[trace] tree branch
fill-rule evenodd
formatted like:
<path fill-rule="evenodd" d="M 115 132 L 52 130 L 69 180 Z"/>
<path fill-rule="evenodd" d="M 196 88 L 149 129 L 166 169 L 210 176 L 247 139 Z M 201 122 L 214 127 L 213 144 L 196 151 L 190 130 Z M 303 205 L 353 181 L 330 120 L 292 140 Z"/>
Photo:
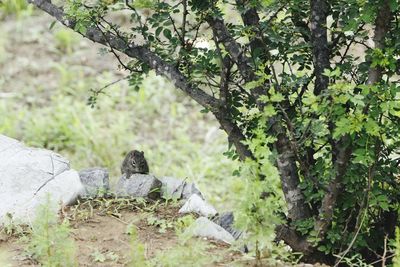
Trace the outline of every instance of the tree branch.
<path fill-rule="evenodd" d="M 385 0 L 382 7 L 379 11 L 376 19 L 375 24 L 374 36 L 373 41 L 374 39 L 375 48 L 379 49 L 383 49 L 385 45 L 384 44 L 386 34 L 389 30 L 391 18 L 391 12 L 389 0 Z M 369 71 L 368 76 L 367 84 L 373 84 L 378 82 L 382 77 L 382 67 L 377 67 L 373 68 L 371 67 Z"/>
<path fill-rule="evenodd" d="M 199 88 L 189 83 L 189 81 L 174 66 L 163 61 L 158 55 L 151 51 L 148 47 L 135 45 L 134 43 L 129 43 L 121 37 L 107 33 L 103 34 L 100 30 L 93 26 L 88 28 L 84 36 L 94 42 L 102 44 L 107 46 L 108 45 L 114 49 L 123 53 L 130 57 L 135 58 L 148 65 L 160 75 L 166 77 L 173 82 L 175 86 L 183 91 L 197 102 L 204 107 L 214 111 L 218 110 L 220 104 L 219 100 L 209 95 Z M 69 28 L 74 29 L 75 25 L 75 22 L 66 18 L 62 9 L 51 3 L 51 0 L 29 0 L 27 1 L 47 13 Z"/>
<path fill-rule="evenodd" d="M 233 144 L 235 145 L 236 151 L 239 156 L 240 160 L 242 161 L 248 158 L 254 159 L 254 157 L 252 153 L 244 142 L 246 139 L 241 130 L 235 123 L 233 123 L 229 117 L 229 114 L 227 110 L 221 109 L 220 111 L 212 113 L 214 114 L 223 129 L 228 135 L 228 141 Z"/>
<path fill-rule="evenodd" d="M 206 19 L 208 23 L 212 29 L 213 33 L 217 38 L 218 42 L 221 42 L 233 60 L 237 65 L 240 72 L 245 81 L 248 82 L 255 80 L 255 75 L 251 65 L 251 63 L 248 57 L 247 58 L 244 51 L 241 47 L 240 44 L 236 42 L 236 41 L 229 33 L 222 19 L 209 16 Z"/>
<path fill-rule="evenodd" d="M 155 70 L 157 74 L 164 76 L 174 83 L 175 86 L 183 91 L 198 103 L 212 112 L 220 123 L 222 127 L 228 135 L 228 140 L 235 145 L 239 157 L 243 160 L 247 157 L 252 157 L 252 154 L 246 145 L 243 143 L 246 139 L 238 126 L 227 117 L 229 112 L 224 109 L 221 101 L 206 93 L 198 87 L 190 83 L 183 74 L 172 65 L 167 63 L 163 60 L 155 53 L 145 46 L 139 46 L 132 43 L 128 43 L 121 35 L 114 35 L 108 32 L 103 32 L 94 26 L 88 28 L 86 32 L 83 36 L 97 43 L 103 44 L 132 58 L 134 58 L 150 66 L 151 69 Z M 47 13 L 69 28 L 74 29 L 75 22 L 66 18 L 63 10 L 52 3 L 51 0 L 29 0 L 27 1 Z"/>
<path fill-rule="evenodd" d="M 250 44 L 251 52 L 253 57 L 257 55 L 257 53 L 261 52 L 265 55 L 267 47 L 266 48 L 261 38 L 261 35 L 259 29 L 259 24 L 260 18 L 257 11 L 254 7 L 247 9 L 245 7 L 245 0 L 236 0 L 236 4 L 243 10 L 241 13 L 242 20 L 244 25 L 252 28 L 252 29 L 255 33 L 253 37 L 251 37 Z"/>
<path fill-rule="evenodd" d="M 328 44 L 327 33 L 327 27 L 326 29 L 328 10 L 328 4 L 327 0 L 311 0 L 311 41 L 313 53 L 313 60 L 314 64 L 316 81 L 315 82 L 314 92 L 317 96 L 323 91 L 327 89 L 329 82 L 329 78 L 323 74 L 325 69 L 327 69 L 330 67 L 329 58 L 330 53 Z"/>
<path fill-rule="evenodd" d="M 306 255 L 310 254 L 313 250 L 311 244 L 304 238 L 299 237 L 295 230 L 292 229 L 286 225 L 278 225 L 275 230 L 277 240 L 282 240 L 291 247 L 294 251 L 301 252 Z"/>

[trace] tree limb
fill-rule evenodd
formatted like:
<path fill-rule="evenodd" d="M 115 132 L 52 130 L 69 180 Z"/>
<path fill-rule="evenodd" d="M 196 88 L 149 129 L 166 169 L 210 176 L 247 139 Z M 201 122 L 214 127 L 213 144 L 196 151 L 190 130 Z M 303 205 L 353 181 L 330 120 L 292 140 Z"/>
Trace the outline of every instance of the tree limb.
<path fill-rule="evenodd" d="M 89 27 L 83 36 L 97 43 L 112 47 L 113 49 L 123 53 L 132 58 L 135 58 L 148 65 L 160 75 L 166 77 L 173 82 L 175 86 L 183 91 L 201 105 L 211 110 L 218 110 L 221 101 L 209 95 L 199 88 L 189 83 L 189 82 L 174 66 L 163 61 L 158 55 L 151 51 L 148 47 L 136 45 L 133 43 L 128 43 L 120 37 L 107 33 L 103 34 L 100 30 L 95 27 Z M 47 13 L 69 28 L 74 29 L 76 23 L 66 18 L 63 10 L 55 5 L 49 0 L 29 0 L 27 1 Z"/>
<path fill-rule="evenodd" d="M 384 44 L 385 36 L 389 30 L 391 18 L 391 12 L 389 0 L 385 0 L 381 9 L 379 11 L 375 22 L 374 39 L 375 48 L 379 49 L 383 49 L 385 45 Z M 367 84 L 373 84 L 378 82 L 382 77 L 382 67 L 374 67 L 376 68 L 371 67 L 369 70 Z"/>
<path fill-rule="evenodd" d="M 329 58 L 330 53 L 328 43 L 327 32 L 326 23 L 327 25 L 328 8 L 329 6 L 327 0 L 311 0 L 311 41 L 313 53 L 313 59 L 315 71 L 315 85 L 314 92 L 317 96 L 323 91 L 327 89 L 329 82 L 329 78 L 323 74 L 325 69 L 327 69 L 330 67 Z"/>
<path fill-rule="evenodd" d="M 252 154 L 248 148 L 243 142 L 246 138 L 242 133 L 239 127 L 227 117 L 229 113 L 224 108 L 221 101 L 208 94 L 195 85 L 189 83 L 185 76 L 181 73 L 172 65 L 167 63 L 163 60 L 155 53 L 145 46 L 140 46 L 133 43 L 129 43 L 120 36 L 111 34 L 108 32 L 103 32 L 94 26 L 88 28 L 85 34 L 82 35 L 94 42 L 105 45 L 130 57 L 138 60 L 150 66 L 151 69 L 155 70 L 157 74 L 164 76 L 174 83 L 175 86 L 183 91 L 198 103 L 212 112 L 220 123 L 222 127 L 228 135 L 228 139 L 235 145 L 239 157 L 243 160 L 247 157 L 252 157 Z M 29 0 L 27 1 L 47 13 L 69 28 L 74 29 L 75 22 L 66 18 L 65 14 L 62 8 L 56 6 L 49 0 Z"/>
<path fill-rule="evenodd" d="M 244 142 L 246 139 L 241 130 L 234 122 L 233 124 L 231 120 L 229 117 L 229 112 L 223 109 L 221 109 L 221 110 L 217 112 L 213 112 L 214 115 L 220 124 L 222 128 L 228 135 L 228 141 L 233 144 L 235 145 L 236 151 L 239 156 L 240 160 L 242 161 L 248 158 L 254 159 L 254 157 L 252 153 Z"/>
<path fill-rule="evenodd" d="M 252 81 L 256 78 L 249 59 L 240 45 L 229 33 L 223 20 L 219 18 L 208 16 L 206 19 L 208 23 L 212 29 L 214 35 L 217 37 L 218 41 L 222 43 L 227 51 L 230 55 L 233 60 L 237 65 L 240 72 L 245 81 L 248 82 Z"/>

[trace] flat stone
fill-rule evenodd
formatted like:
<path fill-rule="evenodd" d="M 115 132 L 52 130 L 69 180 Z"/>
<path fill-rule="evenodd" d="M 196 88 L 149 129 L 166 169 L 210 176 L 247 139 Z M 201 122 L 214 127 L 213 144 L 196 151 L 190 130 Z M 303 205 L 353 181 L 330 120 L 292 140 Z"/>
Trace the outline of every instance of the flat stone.
<path fill-rule="evenodd" d="M 232 244 L 235 240 L 235 238 L 228 232 L 223 228 L 205 217 L 200 217 L 186 230 L 188 234 L 199 237 L 203 237 L 218 240 L 224 242 L 228 244 Z"/>
<path fill-rule="evenodd" d="M 233 227 L 234 221 L 234 216 L 232 212 L 226 212 L 216 216 L 212 221 L 219 225 L 231 234 L 236 240 L 240 238 L 242 234 L 242 232 L 237 230 Z"/>
<path fill-rule="evenodd" d="M 85 192 L 82 195 L 82 197 L 93 197 L 104 194 L 110 190 L 109 181 L 109 173 L 107 169 L 99 167 L 94 167 L 92 168 L 84 169 L 79 172 L 79 176 L 81 181 L 85 188 Z"/>
<path fill-rule="evenodd" d="M 127 178 L 126 179 L 126 175 L 123 175 L 118 182 L 115 191 L 117 196 L 141 197 L 145 198 L 154 199 L 160 198 L 160 190 L 162 185 L 161 181 L 152 175 L 144 174 L 134 174 Z"/>

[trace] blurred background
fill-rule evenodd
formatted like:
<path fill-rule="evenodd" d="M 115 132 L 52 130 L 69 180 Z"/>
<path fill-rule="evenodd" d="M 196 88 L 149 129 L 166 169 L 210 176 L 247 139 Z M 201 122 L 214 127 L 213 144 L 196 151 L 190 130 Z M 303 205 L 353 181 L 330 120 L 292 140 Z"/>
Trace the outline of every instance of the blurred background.
<path fill-rule="evenodd" d="M 196 182 L 209 201 L 221 210 L 227 210 L 231 208 L 230 190 L 236 178 L 232 174 L 237 167 L 237 162 L 233 162 L 223 155 L 228 149 L 225 133 L 218 126 L 212 115 L 203 113 L 199 106 L 175 88 L 166 80 L 153 74 L 147 76 L 139 90 L 130 87 L 126 79 L 127 73 L 120 68 L 117 59 L 111 54 L 104 54 L 100 46 L 96 45 L 57 23 L 50 16 L 27 5 L 25 0 L 3 0 L 0 4 L 0 133 L 22 141 L 31 146 L 50 149 L 58 152 L 69 159 L 73 168 L 78 170 L 89 167 L 100 166 L 109 168 L 111 180 L 115 183 L 120 175 L 119 167 L 126 153 L 132 149 L 143 150 L 149 163 L 151 173 L 157 176 L 171 176 Z M 87 104 L 92 90 L 97 90 L 108 85 L 94 107 Z"/>

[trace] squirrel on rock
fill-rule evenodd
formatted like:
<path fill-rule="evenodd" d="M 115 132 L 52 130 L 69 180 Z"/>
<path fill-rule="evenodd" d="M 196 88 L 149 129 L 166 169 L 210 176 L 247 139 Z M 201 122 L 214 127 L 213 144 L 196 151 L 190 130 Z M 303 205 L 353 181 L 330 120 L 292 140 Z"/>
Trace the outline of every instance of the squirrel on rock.
<path fill-rule="evenodd" d="M 133 174 L 148 174 L 149 172 L 149 168 L 146 160 L 144 156 L 144 152 L 136 150 L 132 150 L 126 155 L 124 160 L 121 166 L 121 172 L 122 174 L 126 174 L 126 178 L 128 178 Z"/>

